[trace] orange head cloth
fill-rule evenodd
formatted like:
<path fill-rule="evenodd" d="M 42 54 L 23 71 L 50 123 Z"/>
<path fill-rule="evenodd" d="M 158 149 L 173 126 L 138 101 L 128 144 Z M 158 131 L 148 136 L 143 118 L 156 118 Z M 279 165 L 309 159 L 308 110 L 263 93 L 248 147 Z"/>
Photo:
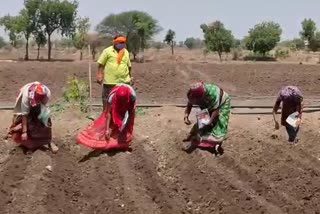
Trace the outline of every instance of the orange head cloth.
<path fill-rule="evenodd" d="M 42 100 L 46 97 L 48 92 L 47 93 L 46 87 L 42 84 L 41 83 L 39 84 L 34 85 L 34 95 L 31 100 L 31 105 L 34 106 L 35 106 Z"/>
<path fill-rule="evenodd" d="M 115 46 L 121 43 L 126 43 L 126 37 L 122 36 L 120 36 L 116 37 L 113 41 L 113 45 Z M 118 50 L 117 62 L 119 65 L 124 55 L 125 45 L 123 47 Z"/>

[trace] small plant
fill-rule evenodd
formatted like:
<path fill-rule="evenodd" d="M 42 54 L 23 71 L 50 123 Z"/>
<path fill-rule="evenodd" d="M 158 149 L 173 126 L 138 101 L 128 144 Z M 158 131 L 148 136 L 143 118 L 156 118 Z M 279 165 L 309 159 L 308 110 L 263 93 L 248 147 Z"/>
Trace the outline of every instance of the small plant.
<path fill-rule="evenodd" d="M 61 103 L 57 102 L 58 103 L 55 103 L 51 105 L 50 104 L 50 108 L 52 112 L 56 112 L 60 113 L 60 112 L 64 111 L 65 108 L 64 107 Z"/>
<path fill-rule="evenodd" d="M 148 108 L 142 107 L 137 107 L 136 110 L 136 115 L 145 115 L 146 113 L 146 109 Z"/>
<path fill-rule="evenodd" d="M 75 77 L 71 78 L 68 78 L 66 89 L 64 91 L 63 95 L 64 99 L 68 102 L 78 102 L 80 105 L 80 110 L 83 112 L 87 112 L 88 110 L 88 105 L 89 89 L 88 85 L 84 82 L 85 81 L 79 80 Z"/>

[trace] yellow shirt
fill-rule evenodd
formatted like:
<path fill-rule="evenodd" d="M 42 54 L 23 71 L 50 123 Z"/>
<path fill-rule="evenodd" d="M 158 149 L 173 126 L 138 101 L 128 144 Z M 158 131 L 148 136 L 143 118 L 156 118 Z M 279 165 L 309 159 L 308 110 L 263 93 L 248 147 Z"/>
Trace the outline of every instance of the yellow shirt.
<path fill-rule="evenodd" d="M 103 84 L 112 84 L 125 83 L 129 83 L 131 79 L 129 73 L 129 67 L 131 67 L 129 52 L 125 49 L 125 51 L 121 62 L 118 65 L 117 60 L 118 52 L 115 50 L 113 46 L 110 46 L 103 51 L 98 60 L 97 63 L 102 65 L 103 67 L 104 65 L 104 77 Z"/>

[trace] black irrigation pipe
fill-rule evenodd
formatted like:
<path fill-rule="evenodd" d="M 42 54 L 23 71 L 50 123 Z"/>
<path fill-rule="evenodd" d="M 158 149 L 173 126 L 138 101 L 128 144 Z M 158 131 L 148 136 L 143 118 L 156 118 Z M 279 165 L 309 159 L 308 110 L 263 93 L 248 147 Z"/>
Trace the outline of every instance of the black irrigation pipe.
<path fill-rule="evenodd" d="M 238 115 L 268 115 L 272 114 L 272 111 L 268 112 L 231 112 L 231 114 Z M 312 109 L 307 109 L 303 110 L 303 113 L 308 113 L 319 112 L 320 110 L 320 108 L 316 108 Z"/>

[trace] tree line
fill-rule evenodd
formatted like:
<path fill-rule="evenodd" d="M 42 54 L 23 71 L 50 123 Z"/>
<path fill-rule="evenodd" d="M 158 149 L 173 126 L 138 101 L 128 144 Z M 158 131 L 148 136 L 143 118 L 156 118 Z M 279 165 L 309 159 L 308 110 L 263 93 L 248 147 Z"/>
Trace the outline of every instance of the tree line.
<path fill-rule="evenodd" d="M 16 47 L 20 39 L 24 37 L 25 43 L 25 60 L 29 60 L 29 43 L 31 39 L 37 44 L 38 50 L 38 60 L 40 48 L 47 44 L 48 50 L 48 60 L 51 60 L 52 40 L 52 33 L 57 32 L 72 41 L 72 45 L 80 51 L 80 59 L 82 59 L 83 53 L 83 48 L 90 43 L 93 49 L 92 53 L 94 59 L 95 49 L 100 43 L 91 41 L 89 33 L 90 27 L 90 18 L 78 16 L 78 2 L 65 0 L 25 0 L 23 9 L 15 16 L 7 15 L 0 18 L 0 25 L 4 27 L 5 31 L 9 35 L 10 44 L 14 47 Z M 221 21 L 216 21 L 209 24 L 202 24 L 200 27 L 203 33 L 203 40 L 190 37 L 183 42 L 179 42 L 179 46 L 185 46 L 190 49 L 202 47 L 204 46 L 206 51 L 217 52 L 221 60 L 222 53 L 229 53 L 232 49 L 241 47 L 259 54 L 265 55 L 279 44 L 282 32 L 280 25 L 274 22 L 264 22 L 256 24 L 253 28 L 249 29 L 248 34 L 241 40 L 235 39 L 231 30 L 227 29 Z M 113 36 L 117 34 L 121 34 L 127 37 L 127 48 L 132 54 L 134 58 L 148 47 L 150 40 L 163 29 L 159 24 L 157 20 L 148 13 L 136 10 L 107 15 L 95 28 L 100 38 L 111 41 Z M 317 29 L 316 24 L 312 19 L 304 19 L 301 24 L 300 38 L 293 39 L 292 41 L 287 41 L 293 48 L 300 49 L 306 48 L 312 51 L 317 51 L 320 47 L 320 33 Z M 177 45 L 175 40 L 176 34 L 174 30 L 169 29 L 163 41 L 171 47 L 172 54 L 174 54 L 174 47 Z M 158 50 L 163 46 L 161 42 L 153 43 Z M 0 48 L 6 43 L 0 36 Z"/>

